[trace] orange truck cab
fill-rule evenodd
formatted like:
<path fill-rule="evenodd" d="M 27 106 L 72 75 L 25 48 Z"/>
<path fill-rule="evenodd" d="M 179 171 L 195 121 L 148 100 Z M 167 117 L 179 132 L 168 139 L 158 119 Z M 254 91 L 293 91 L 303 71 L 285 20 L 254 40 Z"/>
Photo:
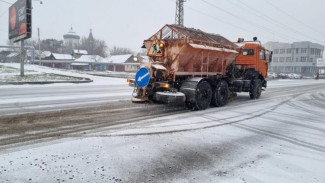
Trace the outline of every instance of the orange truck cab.
<path fill-rule="evenodd" d="M 244 44 L 241 49 L 239 54 L 236 59 L 236 65 L 237 65 L 241 66 L 243 70 L 245 70 L 251 68 L 255 69 L 255 70 L 265 78 L 267 77 L 268 65 L 269 62 L 271 62 L 272 55 L 271 51 L 265 49 L 260 43 L 261 42 L 244 42 Z"/>

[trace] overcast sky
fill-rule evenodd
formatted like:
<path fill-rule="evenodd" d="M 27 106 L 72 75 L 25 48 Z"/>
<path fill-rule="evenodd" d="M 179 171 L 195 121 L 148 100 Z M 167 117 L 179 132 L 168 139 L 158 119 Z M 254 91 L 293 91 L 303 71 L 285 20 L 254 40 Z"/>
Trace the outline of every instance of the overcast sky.
<path fill-rule="evenodd" d="M 319 43 L 325 45 L 325 0 L 284 0 L 189 0 L 185 5 L 185 10 L 184 23 L 186 27 L 191 27 L 200 29 L 207 32 L 220 34 L 228 39 L 232 41 L 236 41 L 238 37 L 244 37 L 246 41 L 251 39 L 255 36 L 264 43 L 268 41 L 293 42 L 296 41 L 309 41 Z M 63 34 L 67 33 L 72 25 L 77 34 L 81 36 L 88 36 L 90 28 L 93 28 L 93 34 L 95 38 L 102 39 L 106 41 L 109 47 L 115 46 L 131 48 L 134 51 L 139 51 L 144 39 L 148 38 L 166 24 L 171 24 L 175 23 L 175 18 L 176 0 L 42 0 L 43 4 L 33 0 L 33 39 L 37 39 L 37 28 L 39 27 L 41 31 L 41 39 L 53 38 L 58 39 L 63 39 Z M 0 45 L 5 45 L 8 38 L 8 11 L 10 4 L 4 2 L 14 3 L 17 0 L 0 0 Z"/>

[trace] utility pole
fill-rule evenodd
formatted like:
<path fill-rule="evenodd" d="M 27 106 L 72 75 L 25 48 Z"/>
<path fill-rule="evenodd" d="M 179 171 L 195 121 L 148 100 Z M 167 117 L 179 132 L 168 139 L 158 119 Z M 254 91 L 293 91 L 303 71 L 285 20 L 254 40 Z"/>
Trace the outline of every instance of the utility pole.
<path fill-rule="evenodd" d="M 21 51 L 20 66 L 20 76 L 23 77 L 24 77 L 24 67 L 25 55 L 24 40 L 23 38 L 21 41 Z"/>
<path fill-rule="evenodd" d="M 186 0 L 177 0 L 176 3 L 176 9 L 175 24 L 179 26 L 182 26 L 183 28 L 184 24 L 184 2 L 186 2 Z"/>
<path fill-rule="evenodd" d="M 41 65 L 41 48 L 40 35 L 40 30 L 38 27 L 38 35 L 39 49 L 39 65 Z"/>

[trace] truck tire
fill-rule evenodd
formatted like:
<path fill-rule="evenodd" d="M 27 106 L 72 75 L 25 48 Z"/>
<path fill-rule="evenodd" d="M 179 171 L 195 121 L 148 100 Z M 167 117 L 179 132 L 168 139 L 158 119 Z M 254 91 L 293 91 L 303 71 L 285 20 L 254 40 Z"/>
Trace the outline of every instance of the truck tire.
<path fill-rule="evenodd" d="M 252 81 L 251 91 L 249 93 L 251 99 L 256 99 L 260 98 L 262 90 L 262 86 L 261 81 L 260 79 L 257 79 Z"/>
<path fill-rule="evenodd" d="M 213 91 L 212 99 L 211 103 L 213 106 L 220 107 L 226 105 L 228 101 L 229 90 L 227 82 L 223 80 L 219 81 Z"/>
<path fill-rule="evenodd" d="M 206 81 L 202 81 L 197 85 L 196 94 L 196 100 L 195 109 L 199 110 L 203 110 L 209 107 L 211 102 L 212 96 L 212 92 L 211 85 Z"/>

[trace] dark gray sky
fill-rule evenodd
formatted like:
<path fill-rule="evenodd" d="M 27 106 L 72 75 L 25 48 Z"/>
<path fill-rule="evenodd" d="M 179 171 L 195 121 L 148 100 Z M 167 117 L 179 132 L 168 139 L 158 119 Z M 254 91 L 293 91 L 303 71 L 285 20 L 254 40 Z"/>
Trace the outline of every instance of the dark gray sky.
<path fill-rule="evenodd" d="M 175 21 L 175 16 L 176 0 L 42 0 L 43 4 L 33 0 L 33 38 L 37 40 L 37 28 L 41 28 L 41 39 L 52 38 L 63 39 L 63 34 L 67 33 L 72 24 L 72 26 L 79 36 L 88 36 L 90 28 L 93 28 L 93 34 L 95 38 L 102 39 L 106 41 L 109 47 L 115 46 L 126 47 L 130 48 L 134 51 L 139 51 L 143 41 L 152 35 L 161 28 L 164 24 L 173 24 Z M 218 33 L 230 40 L 236 41 L 238 37 L 244 37 L 247 41 L 256 35 L 262 42 L 273 41 L 287 42 L 300 41 L 309 41 L 319 43 L 325 45 L 325 23 L 324 19 L 325 11 L 325 0 L 285 0 L 191 0 L 185 3 L 185 26 L 190 27 L 197 28 L 210 33 Z M 5 44 L 8 37 L 8 14 L 9 4 L 0 1 L 0 45 Z M 16 0 L 2 0 L 13 4 Z"/>

